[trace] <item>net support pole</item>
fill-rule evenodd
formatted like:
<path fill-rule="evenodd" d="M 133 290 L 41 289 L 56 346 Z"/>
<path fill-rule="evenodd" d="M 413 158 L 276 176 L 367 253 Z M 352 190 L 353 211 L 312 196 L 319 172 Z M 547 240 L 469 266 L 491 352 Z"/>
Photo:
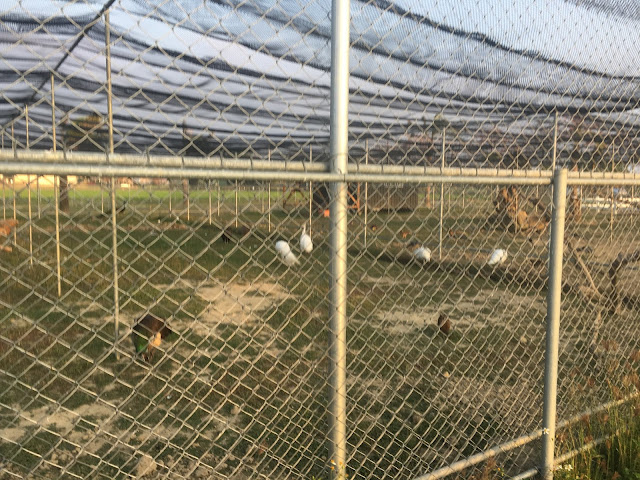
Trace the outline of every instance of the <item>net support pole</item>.
<path fill-rule="evenodd" d="M 209 225 L 213 224 L 212 223 L 212 199 L 211 184 L 211 180 L 209 179 L 207 180 L 208 196 L 208 203 L 209 201 L 208 208 L 208 217 Z"/>
<path fill-rule="evenodd" d="M 271 181 L 269 181 L 268 184 L 268 194 L 267 192 L 268 204 L 267 208 L 268 210 L 268 230 L 270 234 L 272 228 L 271 219 Z M 268 162 L 271 162 L 271 149 L 269 149 L 268 152 Z"/>
<path fill-rule="evenodd" d="M 59 205 L 60 188 L 59 187 L 59 177 L 55 176 L 54 179 L 54 194 L 55 208 L 56 242 L 56 260 L 57 282 L 57 287 L 58 297 L 61 297 L 62 293 L 61 276 L 61 259 L 60 236 Z"/>
<path fill-rule="evenodd" d="M 30 264 L 33 265 L 33 261 L 32 234 L 32 218 L 31 195 L 31 179 L 29 174 L 28 178 L 29 208 L 29 224 L 30 246 Z M 30 134 L 29 109 L 28 105 L 25 105 L 24 110 L 25 116 L 26 138 L 26 149 L 30 149 Z M 36 177 L 37 205 L 38 218 L 40 218 L 40 200 L 39 177 L 37 174 Z"/>
<path fill-rule="evenodd" d="M 265 183 L 261 181 L 260 186 L 260 195 L 261 203 L 260 212 L 263 216 L 265 212 L 265 194 L 266 190 Z"/>
<path fill-rule="evenodd" d="M 28 105 L 25 105 L 24 109 L 25 123 L 25 133 L 26 137 L 25 140 L 25 144 L 27 151 L 30 147 L 30 143 L 29 120 L 29 116 Z"/>
<path fill-rule="evenodd" d="M 190 206 L 191 202 L 190 195 L 190 184 L 189 179 L 182 179 L 183 195 L 183 202 L 186 202 L 187 217 L 187 221 L 190 221 Z"/>
<path fill-rule="evenodd" d="M 309 184 L 309 234 L 311 237 L 312 233 L 312 207 L 313 183 L 310 179 Z M 314 147 L 310 146 L 310 151 L 309 155 L 310 165 L 313 161 L 313 148 Z"/>
<path fill-rule="evenodd" d="M 615 208 L 615 197 L 614 186 L 612 186 L 610 193 L 611 198 L 610 209 L 610 223 L 609 227 L 610 233 L 610 244 L 613 245 L 614 216 Z M 611 172 L 613 173 L 615 169 L 615 149 L 611 156 Z"/>
<path fill-rule="evenodd" d="M 557 388 L 560 312 L 562 288 L 562 272 L 567 180 L 567 169 L 558 169 L 554 171 L 553 190 L 553 200 L 551 230 L 549 250 L 549 278 L 547 302 L 547 314 L 543 408 L 542 453 L 542 479 L 547 480 L 553 480 L 554 451 L 555 445 Z"/>
<path fill-rule="evenodd" d="M 119 300 L 118 275 L 117 226 L 116 195 L 116 178 L 111 176 L 111 212 L 112 234 L 113 264 L 113 286 L 114 308 L 114 349 L 116 349 L 116 358 L 119 359 L 119 354 L 116 348 L 119 337 Z M 107 9 L 104 16 L 105 26 L 106 66 L 107 88 L 107 102 L 108 118 L 109 140 L 109 153 L 111 156 L 114 152 L 114 137 L 113 122 L 112 99 L 111 65 L 110 48 L 110 35 L 109 12 Z"/>
<path fill-rule="evenodd" d="M 13 214 L 13 220 L 17 222 L 17 206 L 16 202 L 15 181 L 15 174 L 12 180 L 12 192 Z M 11 135 L 12 151 L 15 156 L 16 150 L 14 124 L 12 121 L 11 128 Z M 17 245 L 17 228 L 13 228 L 14 245 Z"/>
<path fill-rule="evenodd" d="M 6 180 L 6 176 L 4 173 L 2 176 L 2 191 L 3 213 L 3 220 L 6 220 L 6 195 L 5 188 Z M 4 145 L 5 129 L 3 128 L 1 136 L 1 147 L 4 151 Z"/>
<path fill-rule="evenodd" d="M 37 214 L 38 218 L 41 218 L 40 201 L 40 192 L 39 179 L 39 175 L 36 174 L 36 192 Z M 25 114 L 27 125 L 27 132 L 28 132 L 29 119 L 28 112 L 28 106 L 25 106 Z M 30 148 L 30 144 L 29 135 L 27 134 L 27 148 Z M 32 243 L 31 220 L 30 222 L 30 240 Z M 33 264 L 33 258 L 31 255 L 31 264 Z M 32 245 L 30 245 L 31 251 L 32 253 Z"/>
<path fill-rule="evenodd" d="M 369 225 L 368 224 L 368 182 L 365 182 L 364 189 L 364 226 L 365 224 L 364 233 L 364 248 L 367 249 L 367 238 Z M 365 165 L 368 165 L 369 159 L 369 142 L 367 138 L 365 141 Z"/>
<path fill-rule="evenodd" d="M 443 230 L 444 210 L 444 183 L 441 183 L 440 193 L 439 224 L 439 238 L 438 251 L 439 259 L 442 259 Z M 446 128 L 444 128 L 442 134 L 441 159 L 441 167 L 444 172 L 445 165 L 446 141 Z"/>
<path fill-rule="evenodd" d="M 329 432 L 329 458 L 332 478 L 342 480 L 346 479 L 346 355 L 347 351 L 346 338 L 347 314 L 346 304 L 347 294 L 347 184 L 344 180 L 331 183 L 330 240 L 329 342 L 329 416 L 328 420 Z M 332 0 L 331 82 L 330 135 L 331 173 L 347 174 L 348 152 L 349 52 L 350 18 L 350 0 Z"/>
<path fill-rule="evenodd" d="M 558 128 L 558 115 L 556 110 L 554 113 L 554 124 L 553 143 L 552 162 L 552 166 L 551 168 L 552 172 L 555 172 L 557 160 L 557 150 Z"/>
<path fill-rule="evenodd" d="M 59 176 L 53 176 L 54 188 L 55 231 L 56 237 L 56 260 L 57 282 L 57 287 L 58 297 L 61 297 L 62 292 L 61 283 L 61 259 L 60 236 L 59 207 Z M 52 125 L 53 152 L 57 152 L 57 134 L 56 127 L 55 104 L 55 79 L 52 71 L 50 78 L 51 84 Z"/>
<path fill-rule="evenodd" d="M 3 220 L 6 220 L 6 193 L 5 189 L 6 181 L 6 175 L 2 175 L 2 192 L 3 212 Z"/>
<path fill-rule="evenodd" d="M 40 176 L 36 174 L 36 180 L 37 200 L 37 214 L 39 220 L 41 217 L 41 197 L 40 180 Z"/>
<path fill-rule="evenodd" d="M 28 189 L 27 187 L 28 201 L 28 211 L 29 233 L 29 257 L 30 265 L 33 266 L 33 241 L 32 220 L 33 222 L 32 213 L 32 198 L 31 200 L 32 193 L 31 180 L 31 176 L 29 173 L 27 176 L 27 181 Z"/>
<path fill-rule="evenodd" d="M 29 261 L 31 266 L 33 266 L 33 248 L 32 207 L 32 201 L 31 197 L 32 193 L 31 179 L 31 175 L 28 173 L 27 178 L 28 209 L 29 237 Z M 28 105 L 25 105 L 24 110 L 25 117 L 26 135 L 25 145 L 27 150 L 30 149 L 29 121 Z"/>

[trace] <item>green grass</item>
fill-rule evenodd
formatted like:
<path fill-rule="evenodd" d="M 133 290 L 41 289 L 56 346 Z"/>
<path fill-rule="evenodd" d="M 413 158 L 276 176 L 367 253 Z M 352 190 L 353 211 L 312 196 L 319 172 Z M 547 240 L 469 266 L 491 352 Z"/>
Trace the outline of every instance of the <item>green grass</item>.
<path fill-rule="evenodd" d="M 577 449 L 597 439 L 604 439 L 597 446 L 583 451 L 559 466 L 555 478 L 563 480 L 640 480 L 640 403 L 637 398 L 630 402 L 613 408 L 594 418 L 586 418 L 575 427 L 563 433 L 559 447 L 560 451 Z"/>
<path fill-rule="evenodd" d="M 100 216 L 101 192 L 93 187 L 72 190 L 70 215 L 63 214 L 61 231 L 63 296 L 58 300 L 56 290 L 54 224 L 50 193 L 42 188 L 43 212 L 38 219 L 32 196 L 34 263 L 30 265 L 25 191 L 18 198 L 20 224 L 15 252 L 0 258 L 3 285 L 0 304 L 11 307 L 0 315 L 0 405 L 5 407 L 0 426 L 25 429 L 29 445 L 7 442 L 0 445 L 0 454 L 18 474 L 62 475 L 60 467 L 38 461 L 49 454 L 50 439 L 75 452 L 67 466 L 71 472 L 84 477 L 126 478 L 142 452 L 164 461 L 173 458 L 186 475 L 197 458 L 224 474 L 250 475 L 254 468 L 276 473 L 285 465 L 291 475 L 327 477 L 327 367 L 329 267 L 328 221 L 314 216 L 314 254 L 289 270 L 274 258 L 273 243 L 282 237 L 296 243 L 301 224 L 309 217 L 306 203 L 286 211 L 277 206 L 271 214 L 272 232 L 260 208 L 264 193 L 246 190 L 239 193 L 240 224 L 251 225 L 254 232 L 241 242 L 221 243 L 221 230 L 234 223 L 234 194 L 227 192 L 218 218 L 213 190 L 213 224 L 209 226 L 208 191 L 192 191 L 189 221 L 178 192 L 173 192 L 171 213 L 166 189 L 131 190 L 131 207 L 118 217 L 118 274 L 121 323 L 119 333 L 123 337 L 129 320 L 147 309 L 182 325 L 179 339 L 149 366 L 132 356 L 132 341 L 125 337 L 114 352 L 112 233 L 110 221 Z M 401 232 L 407 230 L 437 252 L 438 210 L 421 208 L 415 212 L 369 212 L 368 222 L 381 228 L 368 231 L 365 249 L 363 215 L 350 214 L 348 294 L 348 424 L 349 470 L 359 478 L 412 478 L 439 464 L 438 450 L 467 456 L 514 436 L 514 421 L 522 430 L 534 429 L 531 419 L 503 418 L 496 407 L 526 380 L 539 389 L 543 362 L 544 309 L 526 304 L 534 298 L 544 302 L 546 286 L 527 271 L 488 271 L 481 266 L 496 244 L 507 245 L 516 263 L 547 255 L 544 239 L 533 246 L 526 238 L 489 228 L 484 221 L 493 208 L 481 189 L 468 189 L 463 210 L 458 192 L 445 212 L 444 258 L 422 267 L 403 250 Z M 246 284 L 254 282 L 276 284 L 292 296 L 267 303 L 254 323 L 238 323 L 223 314 L 206 329 L 200 328 L 212 304 L 197 294 L 199 286 Z M 574 389 L 593 375 L 598 382 L 607 377 L 606 367 L 587 363 L 584 339 L 561 350 L 561 373 L 573 381 L 559 384 L 561 396 L 577 395 Z M 589 306 L 579 297 L 568 292 L 562 309 L 573 320 L 563 325 L 563 334 L 581 334 L 590 328 Z M 67 432 L 54 424 L 44 428 L 25 419 L 37 411 L 73 413 L 78 420 Z M 610 357 L 619 357 L 630 348 L 622 328 L 628 317 L 607 317 L 604 332 L 621 345 Z M 432 322 L 440 309 L 449 312 L 454 322 L 454 331 L 445 337 Z M 600 213 L 585 221 L 585 236 L 604 230 L 609 218 Z M 447 236 L 449 227 L 467 231 L 469 238 L 463 241 Z M 474 406 L 465 401 L 483 387 L 487 398 Z M 508 299 L 515 299 L 526 306 L 515 312 L 504 308 Z M 586 403 L 601 395 L 600 391 L 578 397 Z M 118 203 L 128 198 L 128 192 L 119 191 Z M 274 185 L 273 201 L 280 199 Z M 581 370 L 570 377 L 573 366 Z"/>

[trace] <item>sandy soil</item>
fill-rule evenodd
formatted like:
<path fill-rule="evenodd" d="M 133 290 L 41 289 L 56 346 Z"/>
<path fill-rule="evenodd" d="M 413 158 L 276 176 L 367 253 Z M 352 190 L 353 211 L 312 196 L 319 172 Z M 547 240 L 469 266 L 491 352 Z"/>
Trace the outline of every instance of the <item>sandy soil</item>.
<path fill-rule="evenodd" d="M 511 321 L 520 319 L 525 314 L 530 314 L 533 310 L 544 317 L 546 311 L 545 298 L 539 295 L 525 296 L 503 291 L 488 289 L 482 289 L 472 296 L 464 298 L 454 303 L 447 302 L 442 304 L 439 309 L 434 306 L 406 309 L 396 307 L 392 310 L 377 312 L 377 318 L 385 324 L 386 328 L 395 333 L 407 333 L 416 328 L 422 328 L 428 325 L 437 323 L 437 319 L 440 312 L 447 312 L 456 327 L 481 327 L 489 325 L 503 325 Z"/>

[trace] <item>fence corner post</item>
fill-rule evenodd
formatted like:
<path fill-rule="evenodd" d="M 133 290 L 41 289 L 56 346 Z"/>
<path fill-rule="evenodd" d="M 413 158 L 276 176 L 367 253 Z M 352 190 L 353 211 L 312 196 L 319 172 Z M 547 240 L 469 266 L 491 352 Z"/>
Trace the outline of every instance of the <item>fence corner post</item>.
<path fill-rule="evenodd" d="M 567 170 L 558 168 L 554 171 L 553 184 L 553 200 L 550 243 L 549 248 L 549 262 L 547 306 L 547 318 L 543 409 L 542 462 L 541 468 L 542 478 L 546 480 L 553 480 L 554 455 L 555 443 L 557 387 L 560 311 L 561 304 L 563 253 L 567 183 Z"/>

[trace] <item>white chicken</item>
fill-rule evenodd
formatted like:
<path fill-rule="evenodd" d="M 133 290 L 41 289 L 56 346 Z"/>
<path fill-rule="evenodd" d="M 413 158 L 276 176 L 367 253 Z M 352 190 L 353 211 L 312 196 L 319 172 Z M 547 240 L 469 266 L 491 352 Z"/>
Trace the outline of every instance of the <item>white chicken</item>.
<path fill-rule="evenodd" d="M 418 247 L 418 248 L 413 251 L 413 255 L 418 261 L 425 262 L 429 262 L 431 259 L 431 250 L 428 248 L 421 246 Z"/>
<path fill-rule="evenodd" d="M 306 232 L 306 222 L 303 226 L 302 233 L 300 237 L 300 248 L 303 253 L 310 253 L 313 249 L 313 243 L 311 237 Z"/>
<path fill-rule="evenodd" d="M 507 257 L 507 253 L 506 250 L 502 249 L 497 249 L 492 252 L 492 254 L 487 263 L 488 265 L 493 266 L 504 263 Z"/>
<path fill-rule="evenodd" d="M 412 253 L 413 257 L 418 261 L 423 262 L 429 262 L 431 259 L 431 250 L 425 247 L 417 241 L 413 240 L 408 244 L 408 248 Z"/>
<path fill-rule="evenodd" d="M 292 266 L 298 264 L 298 259 L 292 251 L 287 241 L 282 240 L 276 241 L 275 247 L 276 251 L 285 265 Z"/>

